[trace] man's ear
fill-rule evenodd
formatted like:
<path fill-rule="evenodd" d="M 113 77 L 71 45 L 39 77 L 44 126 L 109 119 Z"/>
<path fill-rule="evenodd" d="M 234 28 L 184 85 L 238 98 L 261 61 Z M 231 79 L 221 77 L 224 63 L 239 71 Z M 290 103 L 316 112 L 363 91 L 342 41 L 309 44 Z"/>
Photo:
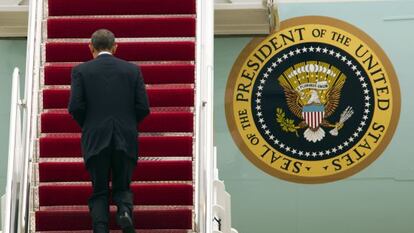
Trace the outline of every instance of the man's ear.
<path fill-rule="evenodd" d="M 92 55 L 95 57 L 95 50 L 92 44 L 90 43 L 89 42 L 88 46 Z"/>
<path fill-rule="evenodd" d="M 117 44 L 114 44 L 111 50 L 111 53 L 114 54 L 115 54 L 118 46 Z"/>

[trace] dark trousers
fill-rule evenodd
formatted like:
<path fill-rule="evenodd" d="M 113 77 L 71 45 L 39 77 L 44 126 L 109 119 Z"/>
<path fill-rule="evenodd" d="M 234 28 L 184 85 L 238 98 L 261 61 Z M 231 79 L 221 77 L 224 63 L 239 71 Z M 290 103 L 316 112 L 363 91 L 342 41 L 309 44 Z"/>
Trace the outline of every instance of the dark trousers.
<path fill-rule="evenodd" d="M 90 214 L 92 218 L 93 228 L 100 224 L 108 225 L 109 219 L 109 187 L 110 175 L 112 172 L 112 200 L 117 206 L 119 211 L 127 211 L 132 217 L 133 205 L 133 194 L 130 189 L 130 185 L 133 172 L 136 166 L 136 161 L 133 160 L 125 155 L 123 151 L 116 150 L 113 145 L 114 144 L 112 139 L 111 145 L 102 150 L 99 154 L 92 156 L 86 163 L 86 167 L 91 177 L 93 189 L 93 193 L 88 202 Z"/>

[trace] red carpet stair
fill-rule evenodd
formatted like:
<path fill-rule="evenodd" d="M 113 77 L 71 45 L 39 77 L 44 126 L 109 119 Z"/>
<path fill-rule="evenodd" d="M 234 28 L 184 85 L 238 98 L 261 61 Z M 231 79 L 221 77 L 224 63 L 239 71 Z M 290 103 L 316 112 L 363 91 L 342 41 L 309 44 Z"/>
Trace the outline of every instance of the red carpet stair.
<path fill-rule="evenodd" d="M 105 28 L 113 31 L 118 40 L 117 56 L 140 65 L 147 87 L 151 108 L 151 114 L 140 126 L 141 133 L 139 137 L 140 149 L 138 166 L 133 176 L 132 190 L 135 194 L 135 216 L 137 232 L 183 233 L 193 231 L 194 192 L 193 173 L 194 88 L 195 76 L 196 11 L 195 0 L 49 0 L 44 4 L 45 15 L 43 27 L 44 35 L 42 48 L 44 52 L 42 86 L 39 98 L 41 103 L 40 132 L 38 142 L 36 199 L 34 231 L 47 233 L 62 232 L 72 233 L 91 232 L 91 221 L 87 207 L 87 200 L 92 191 L 89 176 L 82 163 L 80 143 L 80 129 L 71 118 L 66 109 L 70 92 L 70 72 L 73 65 L 92 59 L 87 46 L 91 35 L 96 29 Z M 113 220 L 111 226 L 112 232 L 120 232 Z M 111 208 L 112 218 L 116 210 L 113 204 Z"/>

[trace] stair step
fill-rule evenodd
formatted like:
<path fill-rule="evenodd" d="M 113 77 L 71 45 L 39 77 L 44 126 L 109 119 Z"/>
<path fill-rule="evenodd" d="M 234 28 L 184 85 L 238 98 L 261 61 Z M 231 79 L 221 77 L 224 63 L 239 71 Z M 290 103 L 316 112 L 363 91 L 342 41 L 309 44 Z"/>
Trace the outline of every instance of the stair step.
<path fill-rule="evenodd" d="M 132 181 L 192 181 L 192 161 L 144 161 L 140 160 L 132 176 Z M 39 162 L 39 182 L 63 182 L 90 181 L 90 177 L 85 167 L 83 162 Z"/>
<path fill-rule="evenodd" d="M 193 132 L 193 112 L 153 112 L 147 117 L 142 122 L 139 127 L 140 132 Z M 45 112 L 41 114 L 41 133 L 79 133 L 81 129 L 68 113 L 69 112 L 62 110 L 57 111 L 51 111 Z"/>
<path fill-rule="evenodd" d="M 168 183 L 164 184 L 131 184 L 131 190 L 134 194 L 134 205 L 193 205 L 193 188 L 191 184 L 172 184 Z M 39 205 L 41 206 L 86 205 L 88 204 L 88 199 L 92 193 L 92 188 L 91 184 L 84 185 L 76 184 L 77 185 L 69 184 L 41 184 L 39 186 Z"/>
<path fill-rule="evenodd" d="M 72 18 L 49 18 L 47 21 L 47 29 L 48 38 L 90 38 L 93 32 L 101 28 L 105 28 L 112 31 L 117 38 L 150 37 L 195 37 L 195 20 L 194 15 L 190 17 L 148 17 L 144 18 L 140 17 L 134 17 L 91 18 L 80 17 Z"/>
<path fill-rule="evenodd" d="M 193 140 L 191 136 L 138 136 L 139 150 L 139 157 L 155 157 L 159 156 L 180 157 L 192 157 L 192 144 Z M 72 136 L 44 136 L 39 139 L 39 150 L 40 158 L 51 157 L 81 157 L 81 138 L 80 134 Z"/>
<path fill-rule="evenodd" d="M 122 59 L 130 61 L 193 61 L 195 58 L 195 43 L 192 41 L 180 41 L 168 42 L 162 41 L 164 42 L 119 42 L 116 56 Z M 46 42 L 46 62 L 83 62 L 92 59 L 92 56 L 88 47 L 88 42 Z"/>
<path fill-rule="evenodd" d="M 140 64 L 140 68 L 143 75 L 144 81 L 147 84 L 165 84 L 176 83 L 180 84 L 189 83 L 194 83 L 194 73 L 195 75 L 194 65 L 190 64 Z M 45 66 L 44 71 L 44 81 L 45 85 L 70 85 L 71 81 L 71 70 L 74 65 L 72 64 L 50 64 Z"/>
<path fill-rule="evenodd" d="M 136 233 L 197 233 L 191 230 L 173 229 L 152 229 L 148 230 L 136 229 Z M 93 231 L 91 230 L 87 230 L 83 231 L 36 231 L 36 233 L 93 233 Z M 120 230 L 114 230 L 110 232 L 113 233 L 122 233 L 122 231 Z"/>
<path fill-rule="evenodd" d="M 171 89 L 163 88 L 151 87 L 147 89 L 149 101 L 151 107 L 189 107 L 194 105 L 194 92 L 193 88 L 175 88 Z M 70 89 L 44 89 L 43 92 L 43 109 L 63 108 L 67 108 L 69 100 L 70 94 Z"/>
<path fill-rule="evenodd" d="M 91 220 L 89 212 L 86 208 L 77 209 L 75 208 L 70 209 L 64 208 L 60 209 L 49 209 L 45 208 L 35 212 L 36 224 L 36 231 L 68 231 L 91 230 Z M 134 210 L 135 227 L 138 229 L 192 229 L 192 210 L 187 208 L 174 208 L 175 209 L 138 210 Z M 116 210 L 111 209 L 110 224 L 110 228 L 114 230 L 119 230 L 115 223 L 115 214 Z"/>
<path fill-rule="evenodd" d="M 48 0 L 48 8 L 49 16 L 87 15 L 120 15 L 143 14 L 195 14 L 196 2 L 195 0 L 164 0 L 160 1 L 150 0 L 119 0 L 115 1 L 103 0 L 71 0 L 69 5 L 67 0 Z"/>

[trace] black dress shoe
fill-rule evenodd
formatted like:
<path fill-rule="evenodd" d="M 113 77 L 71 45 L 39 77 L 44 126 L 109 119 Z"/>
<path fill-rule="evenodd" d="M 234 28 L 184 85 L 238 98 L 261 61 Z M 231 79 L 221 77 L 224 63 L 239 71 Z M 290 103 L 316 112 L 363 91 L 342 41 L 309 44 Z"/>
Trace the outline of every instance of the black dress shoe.
<path fill-rule="evenodd" d="M 126 210 L 117 214 L 117 222 L 120 227 L 121 228 L 123 233 L 135 233 L 135 230 L 132 218 L 131 217 Z"/>

